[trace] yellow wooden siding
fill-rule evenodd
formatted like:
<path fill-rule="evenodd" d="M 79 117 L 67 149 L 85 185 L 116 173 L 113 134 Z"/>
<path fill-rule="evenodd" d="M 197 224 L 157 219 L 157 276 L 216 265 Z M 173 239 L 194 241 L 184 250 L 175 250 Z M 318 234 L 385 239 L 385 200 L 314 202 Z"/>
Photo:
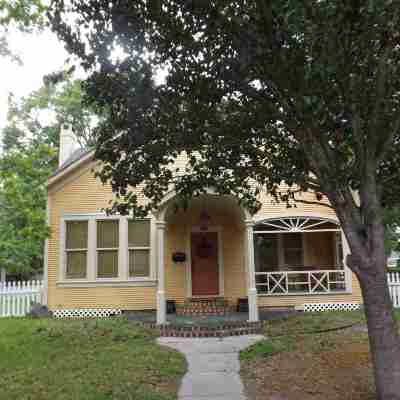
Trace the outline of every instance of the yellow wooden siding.
<path fill-rule="evenodd" d="M 277 203 L 274 197 L 262 192 L 258 199 L 262 204 L 261 208 L 254 217 L 255 220 L 260 220 L 266 218 L 276 217 L 295 216 L 305 215 L 314 216 L 319 216 L 328 218 L 337 219 L 336 215 L 332 208 L 324 205 L 311 204 L 297 203 L 295 207 L 288 208 L 285 202 L 281 202 Z M 315 194 L 310 192 L 295 195 L 298 199 L 309 202 L 316 202 Z M 325 196 L 320 203 L 323 204 L 329 204 Z M 282 191 L 285 186 L 282 184 Z"/>
<path fill-rule="evenodd" d="M 65 214 L 78 214 L 97 213 L 108 206 L 113 197 L 110 187 L 102 185 L 93 175 L 92 170 L 94 163 L 87 163 L 52 186 L 49 191 L 50 209 L 50 221 L 52 232 L 49 242 L 48 299 L 50 309 L 65 308 L 91 308 L 116 307 L 127 310 L 154 309 L 156 305 L 156 287 L 112 287 L 108 286 L 88 287 L 61 287 L 56 284 L 59 278 L 60 219 Z M 245 264 L 245 229 L 242 221 L 238 220 L 238 212 L 230 205 L 225 207 L 223 198 L 219 204 L 210 206 L 211 224 L 221 227 L 224 268 L 224 295 L 232 303 L 236 303 L 237 298 L 247 296 L 247 276 Z M 198 224 L 199 215 L 202 208 L 201 202 L 186 211 L 180 211 L 167 218 L 165 258 L 165 273 L 167 298 L 182 303 L 188 294 L 188 263 L 176 264 L 172 263 L 172 252 L 177 251 L 188 251 L 190 233 L 193 227 Z M 331 208 L 321 206 L 298 204 L 297 208 L 287 209 L 284 203 L 277 204 L 270 196 L 263 195 L 259 197 L 263 204 L 262 208 L 253 218 L 258 221 L 266 218 L 299 215 L 316 215 L 336 218 Z M 360 288 L 354 275 L 353 280 L 353 294 L 348 294 L 309 296 L 259 296 L 259 306 L 288 306 L 301 304 L 305 302 L 348 301 L 361 302 Z M 314 233 L 307 235 L 305 242 L 305 259 L 309 264 L 321 263 L 333 257 L 333 247 L 324 248 L 329 239 Z M 303 199 L 316 200 L 312 194 L 305 194 Z M 184 158 L 178 162 L 184 165 Z M 142 195 L 141 201 L 147 201 Z"/>
<path fill-rule="evenodd" d="M 223 242 L 224 268 L 224 294 L 230 304 L 235 304 L 238 298 L 247 297 L 247 283 L 245 259 L 245 233 L 244 228 L 237 225 L 229 224 L 224 227 L 222 238 Z"/>
<path fill-rule="evenodd" d="M 59 274 L 60 222 L 63 215 L 74 213 L 78 214 L 97 213 L 109 205 L 109 200 L 113 199 L 111 188 L 107 186 L 103 186 L 99 180 L 94 177 L 92 170 L 96 165 L 92 163 L 78 170 L 66 177 L 62 181 L 51 187 L 49 192 L 51 236 L 49 240 L 48 273 L 48 301 L 50 309 L 87 308 L 102 308 L 117 307 L 125 310 L 156 309 L 156 287 L 108 287 L 104 286 L 71 288 L 57 286 L 56 282 L 59 280 Z"/>
<path fill-rule="evenodd" d="M 181 304 L 183 303 L 186 297 L 187 289 L 187 263 L 174 263 L 172 260 L 172 254 L 175 252 L 186 252 L 185 247 L 186 229 L 186 225 L 168 224 L 166 231 L 165 267 L 165 275 L 167 299 L 172 299 Z"/>

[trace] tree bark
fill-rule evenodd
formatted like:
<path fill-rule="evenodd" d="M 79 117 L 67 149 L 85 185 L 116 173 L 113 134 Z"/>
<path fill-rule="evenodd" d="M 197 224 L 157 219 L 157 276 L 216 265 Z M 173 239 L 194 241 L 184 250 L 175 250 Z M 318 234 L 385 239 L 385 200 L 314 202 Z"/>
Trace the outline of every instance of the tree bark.
<path fill-rule="evenodd" d="M 361 268 L 359 278 L 364 300 L 364 304 L 367 322 L 371 353 L 374 370 L 376 388 L 378 400 L 400 400 L 400 340 L 397 326 L 394 315 L 392 302 L 390 298 L 385 266 L 382 262 L 382 257 L 375 257 L 371 260 L 371 264 L 366 268 Z"/>

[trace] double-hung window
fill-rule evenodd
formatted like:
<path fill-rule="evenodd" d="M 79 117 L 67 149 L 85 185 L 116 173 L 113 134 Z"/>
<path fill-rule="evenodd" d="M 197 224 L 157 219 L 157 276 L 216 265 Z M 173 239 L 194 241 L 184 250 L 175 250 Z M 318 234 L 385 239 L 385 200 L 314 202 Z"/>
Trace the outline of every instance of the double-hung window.
<path fill-rule="evenodd" d="M 97 220 L 97 278 L 117 278 L 119 269 L 118 267 L 119 239 L 119 219 L 111 219 L 107 220 Z"/>
<path fill-rule="evenodd" d="M 130 220 L 128 222 L 128 248 L 129 270 L 129 278 L 146 278 L 150 277 L 150 220 Z"/>
<path fill-rule="evenodd" d="M 123 216 L 109 216 L 91 214 L 91 215 L 67 216 L 62 222 L 65 228 L 62 235 L 61 251 L 62 255 L 62 279 L 72 280 L 82 280 L 104 282 L 111 280 L 115 282 L 149 280 L 153 277 L 151 265 L 151 224 L 150 219 L 137 220 Z M 134 285 L 135 281 L 130 283 Z"/>
<path fill-rule="evenodd" d="M 66 221 L 66 232 L 65 255 L 66 262 L 65 263 L 65 275 L 67 279 L 85 279 L 87 275 L 87 266 L 88 244 L 88 221 Z"/>

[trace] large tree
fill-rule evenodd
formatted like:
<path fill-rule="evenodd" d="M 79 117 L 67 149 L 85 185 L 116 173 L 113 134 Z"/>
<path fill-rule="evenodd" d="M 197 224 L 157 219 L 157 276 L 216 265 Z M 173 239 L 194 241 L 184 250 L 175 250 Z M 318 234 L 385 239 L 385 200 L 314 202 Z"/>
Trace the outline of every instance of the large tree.
<path fill-rule="evenodd" d="M 7 120 L 2 133 L 2 145 L 5 152 L 16 148 L 23 149 L 27 143 L 36 144 L 46 144 L 58 150 L 59 142 L 59 132 L 62 124 L 69 124 L 76 134 L 78 140 L 82 147 L 88 147 L 93 145 L 93 138 L 92 131 L 96 124 L 97 119 L 93 111 L 83 104 L 84 93 L 81 86 L 81 80 L 72 78 L 73 71 L 58 71 L 44 77 L 43 86 L 24 97 L 18 99 L 9 94 Z"/>
<path fill-rule="evenodd" d="M 46 7 L 43 1 L 39 0 L 0 0 L 0 56 L 8 57 L 21 64 L 22 62 L 14 49 L 10 48 L 8 37 L 10 31 L 17 30 L 24 32 L 31 32 L 42 29 L 46 22 Z"/>
<path fill-rule="evenodd" d="M 80 81 L 72 78 L 70 73 L 60 71 L 45 77 L 43 86 L 22 99 L 16 99 L 10 94 L 6 125 L 1 132 L 2 148 L 0 155 L 0 269 L 4 269 L 10 274 L 25 278 L 43 270 L 43 245 L 50 232 L 46 221 L 46 182 L 57 166 L 57 153 L 59 145 L 59 133 L 62 124 L 66 123 L 71 125 L 83 147 L 92 145 L 92 132 L 96 119 L 90 109 L 82 104 L 83 94 Z"/>
<path fill-rule="evenodd" d="M 71 51 L 80 58 L 89 75 L 86 84 L 89 100 L 108 116 L 98 131 L 96 157 L 104 162 L 101 178 L 110 182 L 119 199 L 114 209 L 139 213 L 156 207 L 168 189 L 174 188 L 183 200 L 201 192 L 212 185 L 217 191 L 234 195 L 252 210 L 257 208 L 257 195 L 260 189 L 268 191 L 290 206 L 296 203 L 299 191 L 311 190 L 316 193 L 316 204 L 325 195 L 338 216 L 352 252 L 346 261 L 361 282 L 379 400 L 400 399 L 400 342 L 387 285 L 384 237 L 384 208 L 397 206 L 399 201 L 400 79 L 400 3 L 395 0 L 346 1 L 312 0 L 303 2 L 298 0 L 138 1 L 71 1 L 66 11 L 63 1 L 54 0 L 50 11 L 53 28 Z M 141 184 L 150 201 L 145 210 L 138 206 L 137 199 L 128 188 Z M 172 166 L 175 158 L 184 150 L 189 156 L 189 166 L 177 175 Z M 169 71 L 165 83 L 154 86 L 154 75 L 159 67 Z M 291 187 L 286 193 L 279 192 L 279 184 L 284 181 Z"/>
<path fill-rule="evenodd" d="M 35 273 L 43 272 L 43 245 L 50 232 L 46 222 L 46 182 L 54 167 L 56 160 L 56 152 L 48 146 L 43 144 L 38 146 L 28 146 L 24 149 L 14 150 L 2 155 L 0 159 L 0 269 L 4 268 L 8 273 L 22 277 L 28 277 Z"/>

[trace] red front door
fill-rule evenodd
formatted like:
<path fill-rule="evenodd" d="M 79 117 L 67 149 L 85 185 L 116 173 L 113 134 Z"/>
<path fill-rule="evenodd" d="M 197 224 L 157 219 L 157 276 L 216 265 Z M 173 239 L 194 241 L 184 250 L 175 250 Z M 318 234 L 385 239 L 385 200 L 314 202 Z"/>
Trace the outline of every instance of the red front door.
<path fill-rule="evenodd" d="M 191 266 L 192 288 L 192 296 L 210 296 L 219 295 L 219 278 L 218 255 L 218 232 L 200 232 L 191 234 Z"/>

